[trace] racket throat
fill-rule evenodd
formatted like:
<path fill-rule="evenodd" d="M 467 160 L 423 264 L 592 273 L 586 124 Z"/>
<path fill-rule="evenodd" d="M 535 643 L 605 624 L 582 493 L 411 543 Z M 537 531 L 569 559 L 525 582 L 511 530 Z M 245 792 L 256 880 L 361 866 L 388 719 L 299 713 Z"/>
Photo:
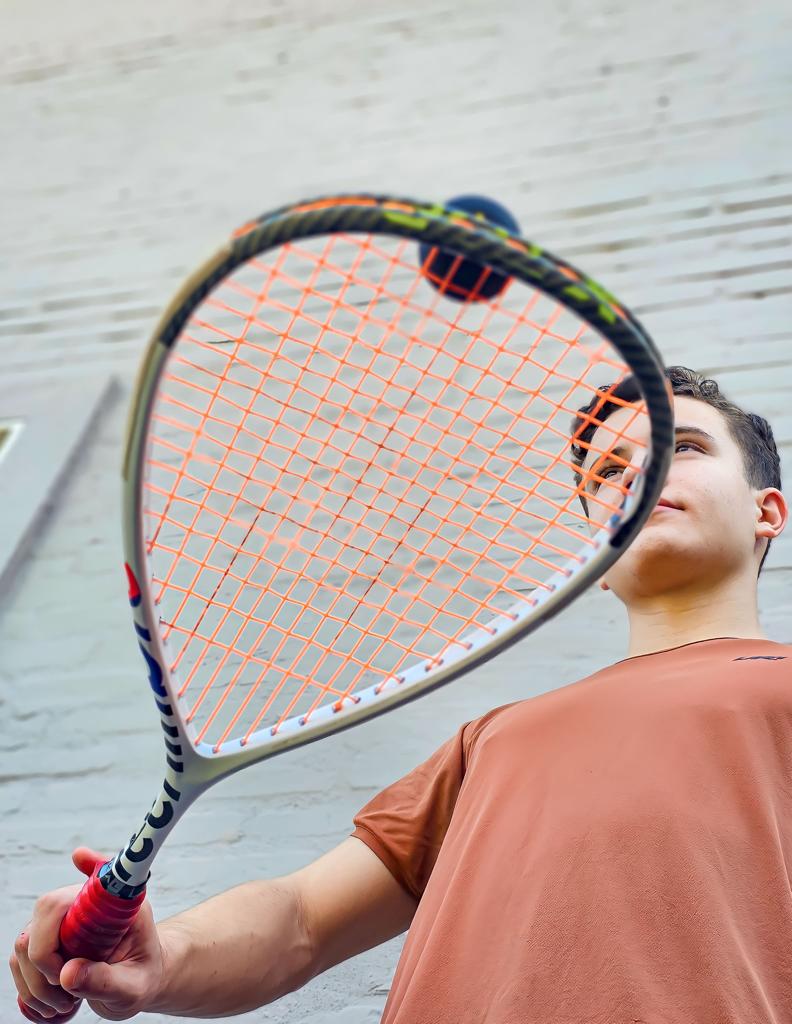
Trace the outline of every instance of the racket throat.
<path fill-rule="evenodd" d="M 174 772 L 169 772 L 164 781 L 160 793 L 147 814 L 141 826 L 128 843 L 105 867 L 100 875 L 100 881 L 107 892 L 130 900 L 143 891 L 150 876 L 152 863 L 168 835 L 201 790 L 183 783 Z"/>

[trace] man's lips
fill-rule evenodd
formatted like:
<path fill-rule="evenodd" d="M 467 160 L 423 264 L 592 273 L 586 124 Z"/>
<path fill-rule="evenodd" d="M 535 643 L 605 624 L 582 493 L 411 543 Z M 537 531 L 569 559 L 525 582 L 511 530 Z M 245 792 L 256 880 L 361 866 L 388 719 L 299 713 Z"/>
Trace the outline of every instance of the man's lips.
<path fill-rule="evenodd" d="M 657 503 L 656 508 L 669 508 L 675 510 L 681 510 L 680 506 L 662 497 Z"/>

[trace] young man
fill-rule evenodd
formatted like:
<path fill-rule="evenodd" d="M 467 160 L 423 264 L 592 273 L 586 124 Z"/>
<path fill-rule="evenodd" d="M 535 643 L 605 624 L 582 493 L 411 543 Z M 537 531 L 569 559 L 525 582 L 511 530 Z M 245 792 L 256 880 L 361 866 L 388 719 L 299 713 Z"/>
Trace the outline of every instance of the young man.
<path fill-rule="evenodd" d="M 667 371 L 675 393 L 676 453 L 661 500 L 632 546 L 601 582 L 626 605 L 631 635 L 626 658 L 578 683 L 496 710 L 465 726 L 424 764 L 373 799 L 356 817 L 354 835 L 321 859 L 289 877 L 243 885 L 156 926 L 147 907 L 109 965 L 62 960 L 56 951 L 58 926 L 77 889 L 62 889 L 40 898 L 10 960 L 20 997 L 40 1013 L 69 1010 L 79 995 L 101 1016 L 118 1021 L 146 1010 L 196 1017 L 226 1016 L 267 1003 L 349 957 L 410 928 L 383 1019 L 388 1024 L 661 1022 L 665 1024 L 760 1024 L 792 1020 L 792 894 L 792 647 L 764 640 L 757 616 L 757 578 L 767 549 L 788 518 L 770 425 L 726 401 L 713 382 L 677 366 Z M 640 454 L 628 451 L 597 466 L 603 488 L 628 481 Z M 613 406 L 605 423 L 582 438 L 601 451 L 626 411 Z M 81 848 L 74 863 L 88 874 L 98 855 Z M 578 466 L 591 458 L 586 444 L 572 447 Z"/>

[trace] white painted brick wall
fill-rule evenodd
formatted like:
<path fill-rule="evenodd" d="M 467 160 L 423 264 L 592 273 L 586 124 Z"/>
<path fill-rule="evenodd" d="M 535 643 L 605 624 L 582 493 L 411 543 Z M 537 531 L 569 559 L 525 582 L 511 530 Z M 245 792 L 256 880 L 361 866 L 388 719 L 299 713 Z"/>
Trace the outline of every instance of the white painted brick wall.
<path fill-rule="evenodd" d="M 9 591 L 0 596 L 0 698 L 3 710 L 0 944 L 7 949 L 41 886 L 72 879 L 65 851 L 80 840 L 113 850 L 136 823 L 160 777 L 161 750 L 128 619 L 120 561 L 118 469 L 125 412 L 134 367 L 158 312 L 187 270 L 249 216 L 297 197 L 343 189 L 391 190 L 437 200 L 465 190 L 491 193 L 514 209 L 527 235 L 582 264 L 638 310 L 669 360 L 717 374 L 729 394 L 774 422 L 788 478 L 792 469 L 792 246 L 792 9 L 786 0 L 699 0 L 698 4 L 632 0 L 456 0 L 259 0 L 141 0 L 133 5 L 84 0 L 5 0 L 0 13 L 0 109 L 3 230 L 0 234 L 0 370 L 3 380 L 52 388 L 52 401 L 77 378 L 113 371 L 121 384 Z M 152 896 L 158 914 L 170 913 L 233 882 L 292 869 L 343 838 L 353 813 L 375 790 L 414 766 L 462 722 L 491 706 L 571 681 L 622 655 L 621 609 L 599 591 L 483 671 L 397 714 L 238 776 L 207 796 L 177 831 L 158 865 Z M 336 970 L 250 1020 L 359 1024 L 378 1020 L 398 951 L 395 942 Z M 792 639 L 792 531 L 774 546 L 760 588 L 764 622 L 772 639 Z M 13 1019 L 10 978 L 1 975 L 3 1019 Z"/>

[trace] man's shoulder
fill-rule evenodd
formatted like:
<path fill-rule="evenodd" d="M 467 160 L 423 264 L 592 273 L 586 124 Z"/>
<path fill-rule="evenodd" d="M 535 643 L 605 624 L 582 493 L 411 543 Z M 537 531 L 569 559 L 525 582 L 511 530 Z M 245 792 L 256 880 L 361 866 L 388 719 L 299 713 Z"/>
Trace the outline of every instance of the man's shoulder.
<path fill-rule="evenodd" d="M 727 663 L 745 663 L 745 668 L 775 665 L 792 668 L 792 644 L 764 639 L 745 639 L 725 637 L 690 644 L 615 661 L 575 680 L 571 680 L 537 694 L 499 706 L 468 722 L 463 729 L 464 745 L 468 750 L 484 735 L 518 723 L 522 725 L 532 718 L 570 710 L 580 703 L 619 694 L 624 684 L 634 689 L 636 673 L 645 679 L 675 671 L 687 674 L 692 670 L 696 672 L 721 671 Z"/>
<path fill-rule="evenodd" d="M 484 736 L 517 726 L 522 726 L 536 716 L 544 714 L 548 704 L 555 705 L 559 700 L 565 701 L 575 688 L 592 677 L 567 683 L 510 703 L 498 706 L 480 717 L 467 723 L 463 730 L 463 746 L 468 750 Z"/>
<path fill-rule="evenodd" d="M 617 667 L 619 662 L 604 667 L 579 678 L 574 678 L 556 685 L 552 685 L 545 690 L 515 701 L 495 707 L 481 716 L 468 722 L 464 727 L 464 736 L 466 744 L 472 741 L 483 732 L 515 720 L 522 720 L 542 711 L 548 703 L 566 702 L 575 699 L 576 694 L 583 688 L 604 676 Z"/>

